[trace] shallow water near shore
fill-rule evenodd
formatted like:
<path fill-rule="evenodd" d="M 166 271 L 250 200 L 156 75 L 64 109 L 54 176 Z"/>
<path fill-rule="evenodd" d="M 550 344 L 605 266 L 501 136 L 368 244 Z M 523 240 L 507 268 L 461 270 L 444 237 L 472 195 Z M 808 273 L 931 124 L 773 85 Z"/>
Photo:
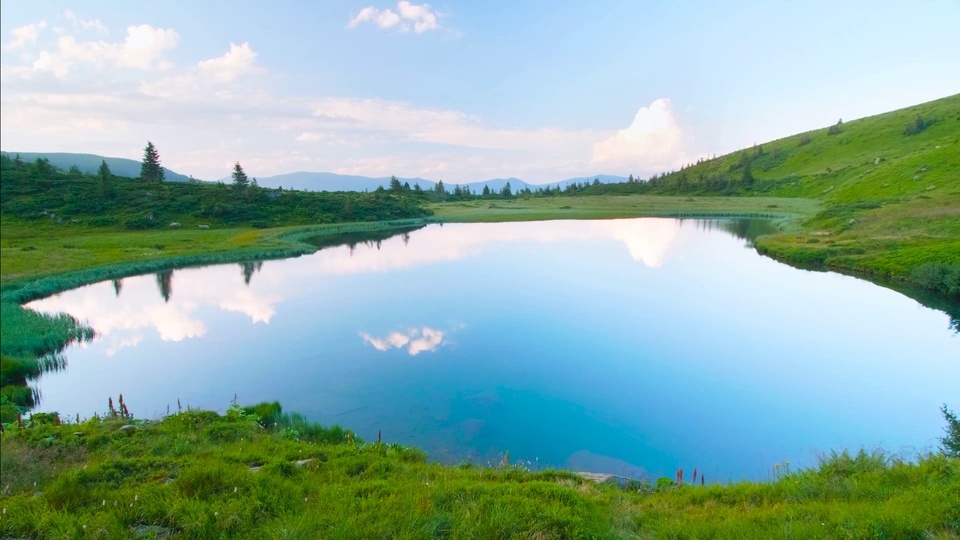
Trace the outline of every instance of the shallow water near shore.
<path fill-rule="evenodd" d="M 634 476 L 672 476 L 677 468 L 701 471 L 709 481 L 771 478 L 775 463 L 809 466 L 830 449 L 882 448 L 907 455 L 933 448 L 942 430 L 941 403 L 959 409 L 960 338 L 949 329 L 949 317 L 896 292 L 853 277 L 796 269 L 758 255 L 749 245 L 755 235 L 770 231 L 768 221 L 630 219 L 622 220 L 433 225 L 370 238 L 349 237 L 314 254 L 290 259 L 185 269 L 91 285 L 28 304 L 41 312 L 66 312 L 89 322 L 99 333 L 97 341 L 67 348 L 65 369 L 45 374 L 36 383 L 42 395 L 38 410 L 85 417 L 106 411 L 107 397 L 122 393 L 134 416 L 150 418 L 177 411 L 177 405 L 224 410 L 235 397 L 243 404 L 273 399 L 313 420 L 347 426 L 366 438 L 418 446 L 438 461 L 497 464 L 508 451 L 512 462 L 538 468 L 561 467 Z"/>

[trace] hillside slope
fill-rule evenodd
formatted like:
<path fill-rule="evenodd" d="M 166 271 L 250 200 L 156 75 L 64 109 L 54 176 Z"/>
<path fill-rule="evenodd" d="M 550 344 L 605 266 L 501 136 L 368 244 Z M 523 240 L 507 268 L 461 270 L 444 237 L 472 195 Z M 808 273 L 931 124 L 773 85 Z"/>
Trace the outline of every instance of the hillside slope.
<path fill-rule="evenodd" d="M 960 295 L 960 133 L 960 94 L 924 104 L 785 138 L 696 164 L 653 181 L 663 190 L 681 192 L 735 192 L 742 196 L 806 197 L 821 201 L 823 210 L 805 222 L 805 232 L 768 237 L 757 243 L 760 251 L 792 261 L 824 264 L 829 266 L 924 281 L 925 264 L 953 266 L 952 296 Z"/>
<path fill-rule="evenodd" d="M 3 152 L 12 158 L 19 155 L 22 161 L 26 163 L 32 162 L 39 158 L 49 159 L 50 164 L 59 169 L 66 171 L 75 165 L 83 174 L 96 175 L 103 160 L 105 161 L 113 174 L 121 177 L 136 178 L 140 177 L 141 162 L 124 158 L 108 157 L 92 154 L 66 153 L 24 152 Z M 164 180 L 174 182 L 187 182 L 194 179 L 164 167 Z"/>

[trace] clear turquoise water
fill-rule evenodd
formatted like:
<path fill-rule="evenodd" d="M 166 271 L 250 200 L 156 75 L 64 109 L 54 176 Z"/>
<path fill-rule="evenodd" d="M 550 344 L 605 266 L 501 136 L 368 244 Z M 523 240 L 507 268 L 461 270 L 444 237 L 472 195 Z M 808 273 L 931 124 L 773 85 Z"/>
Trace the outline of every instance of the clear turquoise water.
<path fill-rule="evenodd" d="M 697 467 L 709 481 L 770 478 L 774 463 L 812 466 L 819 454 L 834 449 L 883 448 L 908 455 L 934 447 L 943 427 L 939 405 L 960 409 L 960 338 L 948 329 L 948 317 L 898 293 L 852 277 L 799 270 L 757 255 L 744 237 L 764 224 L 637 219 L 629 220 L 436 225 L 372 243 L 326 248 L 310 256 L 253 265 L 212 266 L 123 279 L 118 296 L 111 281 L 88 286 L 32 303 L 35 310 L 67 312 L 86 320 L 101 334 L 96 342 L 67 349 L 67 369 L 40 378 L 41 410 L 86 417 L 106 410 L 107 398 L 121 393 L 136 417 L 157 417 L 181 404 L 223 410 L 235 396 L 242 404 L 274 399 L 314 420 L 348 426 L 370 441 L 381 430 L 386 441 L 421 446 L 434 460 L 498 463 L 503 452 L 536 468 L 556 467 L 654 477 Z"/>

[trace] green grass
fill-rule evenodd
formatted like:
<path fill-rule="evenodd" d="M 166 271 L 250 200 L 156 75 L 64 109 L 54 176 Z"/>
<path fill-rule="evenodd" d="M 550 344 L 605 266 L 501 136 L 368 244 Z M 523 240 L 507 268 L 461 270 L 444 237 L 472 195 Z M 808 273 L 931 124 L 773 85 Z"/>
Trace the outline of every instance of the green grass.
<path fill-rule="evenodd" d="M 391 444 L 365 443 L 340 428 L 318 426 L 281 412 L 276 403 L 250 408 L 233 407 L 224 415 L 206 411 L 187 411 L 152 422 L 107 417 L 55 426 L 49 416 L 29 427 L 9 430 L 0 440 L 0 507 L 0 537 L 115 538 L 136 536 L 136 532 L 192 538 L 742 538 L 956 538 L 960 528 L 960 459 L 928 454 L 910 462 L 879 453 L 833 454 L 812 470 L 792 471 L 784 464 L 773 482 L 705 486 L 639 482 L 622 487 L 589 482 L 572 473 L 501 468 L 453 467 L 430 463 L 421 451 Z"/>
<path fill-rule="evenodd" d="M 538 198 L 523 198 L 508 200 L 482 200 L 451 203 L 436 203 L 428 206 L 434 213 L 433 219 L 446 222 L 484 222 L 571 219 L 601 219 L 643 217 L 735 217 L 763 217 L 779 220 L 789 227 L 799 220 L 813 216 L 820 210 L 820 204 L 814 200 L 797 198 L 758 197 L 754 198 L 723 198 L 707 196 L 674 196 L 634 195 L 565 196 Z"/>

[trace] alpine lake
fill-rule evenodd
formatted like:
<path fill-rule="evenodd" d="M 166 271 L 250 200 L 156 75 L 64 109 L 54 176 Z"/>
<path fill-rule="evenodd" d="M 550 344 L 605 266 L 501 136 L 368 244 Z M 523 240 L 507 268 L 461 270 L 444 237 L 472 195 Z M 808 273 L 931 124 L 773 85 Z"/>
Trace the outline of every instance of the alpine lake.
<path fill-rule="evenodd" d="M 943 403 L 960 410 L 960 337 L 950 316 L 888 287 L 838 273 L 798 269 L 757 254 L 750 241 L 774 226 L 763 220 L 643 219 L 430 225 L 423 228 L 317 239 L 319 252 L 295 258 L 183 269 L 88 285 L 27 304 L 42 313 L 69 313 L 96 329 L 96 339 L 66 348 L 62 367 L 33 381 L 41 396 L 37 410 L 89 417 L 107 410 L 107 397 L 121 395 L 136 418 L 156 418 L 187 407 L 225 410 L 236 399 L 241 405 L 274 400 L 311 420 L 348 427 L 364 438 L 420 447 L 436 462 L 499 465 L 508 451 L 510 462 L 534 469 L 563 468 L 653 479 L 696 467 L 711 482 L 773 478 L 776 463 L 805 468 L 829 451 L 883 448 L 909 458 L 935 448 L 943 424 L 938 409 Z"/>

